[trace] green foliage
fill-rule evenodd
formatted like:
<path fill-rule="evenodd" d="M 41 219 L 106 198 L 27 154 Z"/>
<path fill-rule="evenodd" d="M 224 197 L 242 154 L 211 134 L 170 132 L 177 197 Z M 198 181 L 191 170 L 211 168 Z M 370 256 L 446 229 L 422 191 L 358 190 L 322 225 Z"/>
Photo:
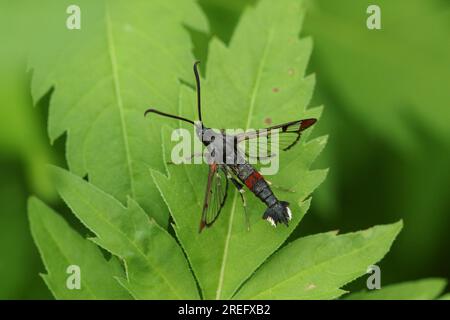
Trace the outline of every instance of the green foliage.
<path fill-rule="evenodd" d="M 210 31 L 211 35 L 222 39 L 225 43 L 229 42 L 233 28 L 238 21 L 239 17 L 247 5 L 257 3 L 257 0 L 199 0 L 199 3 L 210 21 Z"/>
<path fill-rule="evenodd" d="M 31 192 L 48 201 L 54 201 L 58 198 L 45 169 L 46 163 L 55 163 L 59 159 L 49 145 L 46 133 L 45 109 L 33 109 L 29 86 L 30 76 L 26 71 L 26 55 L 33 32 L 32 19 L 33 13 L 39 5 L 37 1 L 10 1 L 0 0 L 0 38 L 2 42 L 0 52 L 0 201 L 1 205 L 0 216 L 0 299 L 44 299 L 52 296 L 38 275 L 41 265 L 40 258 L 29 231 L 26 213 L 26 200 Z"/>
<path fill-rule="evenodd" d="M 401 228 L 401 222 L 346 235 L 327 233 L 301 238 L 283 246 L 308 209 L 311 194 L 325 178 L 327 170 L 311 170 L 311 165 L 326 144 L 326 136 L 308 140 L 307 133 L 295 149 L 280 156 L 280 171 L 273 178 L 273 184 L 292 189 L 294 193 L 274 189 L 279 197 L 292 203 L 293 219 L 288 229 L 282 226 L 275 229 L 261 219 L 263 205 L 248 195 L 251 231 L 246 230 L 244 215 L 237 192 L 230 192 L 228 201 L 215 227 L 198 234 L 198 225 L 202 204 L 206 166 L 164 166 L 170 148 L 169 131 L 160 129 L 164 123 L 175 127 L 176 121 L 143 118 L 143 110 L 150 105 L 195 119 L 195 96 L 191 87 L 192 45 L 184 24 L 201 31 L 207 30 L 205 19 L 194 1 L 135 1 L 131 7 L 126 1 L 80 1 L 86 13 L 81 31 L 71 32 L 56 26 L 60 21 L 49 21 L 50 32 L 57 40 L 33 54 L 31 65 L 34 71 L 32 88 L 35 101 L 54 86 L 49 112 L 49 133 L 52 141 L 67 131 L 67 158 L 71 172 L 56 168 L 51 169 L 57 190 L 70 209 L 96 237 L 84 239 L 53 211 L 36 199 L 30 199 L 29 214 L 32 232 L 47 269 L 46 281 L 56 298 L 106 298 L 173 299 L 287 298 L 291 299 L 336 298 L 345 292 L 341 287 L 365 273 L 367 266 L 375 263 L 384 257 Z M 298 40 L 304 13 L 303 1 L 298 0 L 262 1 L 244 13 L 228 47 L 215 38 L 210 43 L 203 90 L 204 120 L 208 126 L 228 128 L 260 128 L 268 124 L 321 115 L 321 108 L 306 109 L 313 93 L 314 77 L 304 77 L 311 49 L 311 39 Z M 73 292 L 64 287 L 67 275 L 65 271 L 69 264 L 81 265 L 83 291 Z M 48 3 L 50 12 L 66 9 L 68 2 Z M 172 217 L 176 239 L 166 230 L 169 211 Z M 97 246 L 113 256 L 108 260 Z"/>
<path fill-rule="evenodd" d="M 208 56 L 207 73 L 204 82 L 204 120 L 207 126 L 223 128 L 257 128 L 268 126 L 263 122 L 267 116 L 275 123 L 286 122 L 292 119 L 299 119 L 306 116 L 306 107 L 312 94 L 313 78 L 303 78 L 311 47 L 311 41 L 297 39 L 301 23 L 302 10 L 298 1 L 282 1 L 275 4 L 264 0 L 257 8 L 246 12 L 242 18 L 228 48 L 217 40 L 212 40 Z M 282 244 L 293 230 L 309 207 L 309 201 L 302 202 L 325 178 L 326 170 L 309 171 L 312 162 L 325 146 L 326 138 L 322 137 L 306 143 L 306 134 L 302 145 L 280 157 L 281 169 L 273 179 L 273 183 L 297 191 L 293 194 L 279 192 L 279 196 L 291 203 L 294 217 L 290 228 L 278 228 L 274 231 L 261 217 L 264 206 L 250 194 L 248 209 L 251 223 L 251 231 L 247 233 L 243 209 L 237 191 L 230 190 L 229 200 L 213 230 L 198 235 L 198 220 L 202 205 L 206 167 L 192 166 L 169 166 L 169 178 L 155 172 L 154 178 L 175 220 L 175 230 L 189 258 L 206 298 L 230 298 L 238 288 L 270 254 Z M 181 114 L 195 118 L 195 97 L 191 89 L 185 88 L 181 93 Z M 193 192 L 195 200 L 189 206 L 179 200 L 191 198 Z M 315 109 L 308 114 L 318 116 L 319 110 Z M 200 189 L 194 181 L 202 183 Z M 278 88 L 278 92 L 273 91 L 274 86 Z M 242 255 L 247 257 L 244 262 Z M 229 114 L 237 115 L 231 118 Z"/>
<path fill-rule="evenodd" d="M 351 294 L 345 297 L 347 300 L 428 300 L 437 299 L 446 286 L 447 282 L 443 279 L 429 278 L 431 279 L 425 279 L 414 281 L 391 285 L 389 285 L 378 290 L 364 291 Z M 446 299 L 446 296 L 442 296 L 441 299 Z"/>
<path fill-rule="evenodd" d="M 50 183 L 45 169 L 45 164 L 56 160 L 53 153 L 48 145 L 45 133 L 45 126 L 41 121 L 40 113 L 33 109 L 29 87 L 29 77 L 26 73 L 26 54 L 32 28 L 31 24 L 34 6 L 26 8 L 26 4 L 22 1 L 0 1 L 0 37 L 2 41 L 2 50 L 0 50 L 0 152 L 2 159 L 17 159 L 24 168 L 26 178 L 32 191 L 49 200 L 54 200 L 56 194 Z M 20 23 L 22 28 L 11 28 L 16 23 Z"/>
<path fill-rule="evenodd" d="M 191 65 L 194 60 L 189 35 L 184 25 L 203 31 L 207 30 L 207 23 L 194 1 L 174 0 L 133 1 L 133 5 L 129 5 L 129 1 L 81 1 L 77 3 L 83 14 L 81 30 L 69 31 L 59 17 L 73 1 L 55 1 L 50 0 L 45 2 L 47 20 L 45 38 L 32 55 L 31 64 L 33 71 L 32 91 L 35 101 L 42 97 L 51 87 L 55 88 L 50 104 L 49 121 L 49 134 L 52 141 L 67 131 L 67 159 L 70 170 L 82 176 L 87 174 L 92 183 L 111 194 L 124 203 L 129 196 L 136 200 L 144 209 L 162 225 L 168 225 L 168 213 L 153 185 L 148 168 L 162 169 L 162 159 L 159 149 L 150 146 L 160 144 L 160 131 L 157 125 L 149 126 L 143 116 L 143 111 L 150 106 L 157 106 L 168 112 L 176 112 L 178 104 L 179 79 L 191 82 Z"/>
<path fill-rule="evenodd" d="M 62 169 L 53 168 L 52 172 L 59 193 L 76 215 L 96 236 L 92 241 L 124 261 L 127 278 L 114 257 L 108 262 L 93 243 L 81 237 L 68 226 L 63 219 L 37 199 L 31 199 L 29 205 L 30 222 L 34 237 L 49 273 L 44 278 L 57 299 L 111 299 L 128 297 L 119 283 L 129 291 L 134 298 L 141 299 L 197 299 L 198 294 L 195 282 L 181 249 L 173 238 L 153 221 L 149 219 L 131 198 L 126 209 L 118 201 L 82 179 Z M 346 291 L 338 290 L 348 282 L 364 274 L 367 266 L 376 262 L 384 256 L 401 228 L 401 223 L 377 227 L 357 233 L 338 236 L 334 233 L 321 234 L 299 239 L 281 249 L 256 271 L 237 294 L 235 298 L 286 299 L 336 298 Z M 205 274 L 198 273 L 199 280 L 215 280 L 214 256 L 208 255 L 216 246 L 207 246 L 211 239 L 191 239 L 203 248 L 198 250 L 210 262 L 208 270 L 204 269 Z M 67 276 L 65 271 L 69 265 L 78 265 L 82 271 L 82 290 L 69 290 L 65 287 Z M 242 252 L 247 255 L 245 261 L 233 260 L 239 265 L 228 272 L 224 287 L 242 278 L 238 268 L 246 268 L 258 261 L 258 254 L 252 255 Z M 266 229 L 267 239 L 274 238 L 277 230 L 271 230 L 267 224 L 260 224 L 258 229 Z M 244 235 L 240 234 L 233 236 L 243 242 L 248 231 L 243 230 Z M 195 258 L 195 252 L 187 252 L 190 258 Z M 197 229 L 193 227 L 192 234 L 198 235 Z M 203 291 L 206 299 L 208 291 Z M 245 251 L 247 246 L 241 246 Z"/>
<path fill-rule="evenodd" d="M 447 120 L 450 116 L 449 109 L 441 102 L 450 100 L 450 92 L 447 85 L 450 81 L 450 45 L 448 41 L 450 30 L 448 23 L 449 13 L 449 4 L 439 0 L 422 1 L 418 0 L 398 1 L 380 0 L 376 2 L 365 0 L 356 2 L 352 0 L 333 1 L 329 0 L 314 0 L 309 2 L 307 32 L 313 35 L 316 42 L 316 53 L 320 68 L 320 74 L 327 78 L 327 82 L 333 86 L 333 92 L 346 102 L 341 106 L 374 132 L 395 143 L 397 148 L 407 148 L 415 144 L 416 135 L 410 121 L 428 129 L 439 138 L 449 143 L 450 131 Z M 367 8 L 374 3 L 381 8 L 382 30 L 376 31 L 366 29 Z"/>
<path fill-rule="evenodd" d="M 0 201 L 1 205 L 0 220 L 1 231 L 0 234 L 0 300 L 11 299 L 28 299 L 47 298 L 51 296 L 42 280 L 38 275 L 40 268 L 40 258 L 36 251 L 29 230 L 26 214 L 26 196 L 23 188 L 22 181 L 17 180 L 17 168 L 10 165 L 6 166 L 2 164 L 0 171 L 1 178 L 0 183 Z"/>
<path fill-rule="evenodd" d="M 63 170 L 54 167 L 53 171 L 58 192 L 74 213 L 96 236 L 92 241 L 123 260 L 125 264 L 127 279 L 119 279 L 121 284 L 129 290 L 133 297 L 140 299 L 192 299 L 198 297 L 193 276 L 190 272 L 182 251 L 173 238 L 153 220 L 148 217 L 135 201 L 129 198 L 126 209 L 114 198 L 80 178 Z"/>
<path fill-rule="evenodd" d="M 60 299 L 80 298 L 87 299 L 108 299 L 128 297 L 114 280 L 118 280 L 137 299 L 165 298 L 198 298 L 195 282 L 180 248 L 172 237 L 154 222 L 148 219 L 143 211 L 131 199 L 127 209 L 113 198 L 80 178 L 61 169 L 53 168 L 53 173 L 58 191 L 80 220 L 95 233 L 94 242 L 125 261 L 127 281 L 114 258 L 107 262 L 93 243 L 80 237 L 54 212 L 37 199 L 31 199 L 29 206 L 30 221 L 34 237 L 43 257 L 48 273 L 45 277 L 46 282 L 56 297 Z M 333 233 L 315 235 L 297 240 L 282 249 L 256 272 L 237 294 L 236 298 L 334 298 L 345 292 L 338 289 L 348 282 L 365 273 L 366 267 L 382 258 L 401 229 L 401 224 L 397 223 L 389 226 L 377 227 L 359 233 L 337 236 Z M 65 286 L 67 265 L 79 265 L 82 271 L 82 290 L 68 290 Z M 208 254 L 211 248 L 196 240 L 203 248 L 201 252 Z M 240 279 L 234 268 L 227 277 Z M 252 263 L 255 258 L 247 254 L 246 263 Z M 205 275 L 213 274 L 213 265 Z M 265 224 L 259 228 L 271 228 Z M 198 234 L 195 228 L 191 233 Z M 201 239 L 207 243 L 210 239 Z M 279 273 L 281 267 L 285 272 Z"/>
<path fill-rule="evenodd" d="M 333 137 L 322 157 L 323 163 L 333 167 L 326 181 L 316 193 L 313 209 L 317 225 L 313 230 L 336 225 L 343 229 L 353 228 L 359 225 L 376 223 L 381 220 L 402 218 L 407 226 L 399 237 L 388 265 L 384 265 L 384 278 L 389 282 L 419 278 L 431 274 L 450 275 L 450 255 L 441 256 L 450 240 L 448 229 L 450 222 L 448 192 L 450 185 L 450 171 L 444 170 L 450 161 L 449 107 L 450 93 L 448 86 L 450 79 L 450 27 L 449 23 L 450 2 L 438 0 L 356 1 L 310 0 L 305 23 L 305 34 L 312 36 L 315 42 L 312 69 L 321 76 L 316 89 L 316 99 L 327 106 L 327 111 L 316 130 L 328 133 Z M 367 7 L 375 3 L 381 7 L 382 30 L 370 30 L 366 29 Z M 398 265 L 409 265 L 399 272 Z"/>
<path fill-rule="evenodd" d="M 43 278 L 54 295 L 58 299 L 125 299 L 130 297 L 123 287 L 113 278 L 123 276 L 123 271 L 117 260 L 113 257 L 110 261 L 106 261 L 98 247 L 90 241 L 83 238 L 76 232 L 55 212 L 38 199 L 30 198 L 28 208 L 30 224 L 34 239 L 40 251 L 48 272 Z M 69 290 L 66 286 L 67 275 L 66 270 L 71 265 L 76 265 L 80 267 L 81 273 L 81 290 Z"/>
<path fill-rule="evenodd" d="M 402 228 L 402 222 L 393 224 L 375 227 L 364 231 L 337 236 L 334 232 L 315 235 L 299 239 L 289 244 L 270 258 L 269 262 L 262 266 L 244 286 L 235 298 L 239 299 L 332 299 L 340 296 L 344 291 L 339 289 L 345 284 L 366 273 L 367 266 L 379 261 L 383 257 Z"/>

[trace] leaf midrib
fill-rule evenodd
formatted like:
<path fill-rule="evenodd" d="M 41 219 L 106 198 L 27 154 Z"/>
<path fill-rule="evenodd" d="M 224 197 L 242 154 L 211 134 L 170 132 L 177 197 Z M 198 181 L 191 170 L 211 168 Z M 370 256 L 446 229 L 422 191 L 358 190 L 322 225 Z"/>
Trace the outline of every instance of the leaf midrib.
<path fill-rule="evenodd" d="M 216 293 L 216 300 L 220 300 L 222 291 L 224 276 L 225 272 L 226 260 L 228 256 L 229 245 L 231 237 L 233 220 L 235 211 L 237 195 L 237 191 L 234 192 L 233 202 L 228 225 L 228 229 L 226 237 L 225 245 L 224 246 L 224 251 L 222 261 L 219 278 L 219 281 Z"/>
<path fill-rule="evenodd" d="M 121 130 L 123 138 L 125 149 L 127 161 L 127 168 L 130 180 L 131 195 L 134 199 L 136 193 L 134 183 L 132 165 L 132 161 L 130 155 L 130 150 L 128 138 L 127 133 L 127 129 L 126 122 L 124 116 L 124 106 L 121 92 L 121 88 L 120 81 L 118 73 L 118 65 L 116 55 L 116 50 L 113 35 L 109 10 L 107 2 L 105 5 L 105 19 L 107 36 L 108 52 L 110 58 L 112 73 L 115 95 L 121 123 Z"/>
<path fill-rule="evenodd" d="M 259 90 L 260 86 L 262 73 L 264 66 L 266 62 L 268 50 L 272 41 L 274 29 L 271 27 L 268 32 L 269 32 L 267 41 L 265 44 L 262 56 L 258 66 L 258 70 L 257 73 L 250 97 L 250 104 L 246 122 L 245 129 L 246 130 L 250 127 L 250 123 L 252 118 L 256 101 L 257 94 Z M 231 240 L 232 227 L 233 223 L 234 215 L 236 208 L 237 191 L 235 189 L 233 204 L 231 209 L 230 216 L 226 238 L 224 248 L 224 252 L 221 265 L 216 294 L 216 298 L 217 300 L 221 298 L 226 267 L 228 256 L 229 244 Z"/>

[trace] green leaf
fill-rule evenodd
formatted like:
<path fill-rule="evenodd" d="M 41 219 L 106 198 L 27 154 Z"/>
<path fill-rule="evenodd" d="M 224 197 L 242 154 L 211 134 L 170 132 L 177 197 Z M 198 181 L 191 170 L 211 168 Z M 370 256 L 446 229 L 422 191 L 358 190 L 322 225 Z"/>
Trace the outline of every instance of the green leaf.
<path fill-rule="evenodd" d="M 129 199 L 127 208 L 114 198 L 70 172 L 55 167 L 52 169 L 57 190 L 76 216 L 97 236 L 91 240 L 123 260 L 126 267 L 127 279 L 119 280 L 132 294 L 136 299 L 198 299 L 198 293 L 194 279 L 181 249 L 170 235 L 152 219 L 150 219 L 134 200 Z"/>
<path fill-rule="evenodd" d="M 352 300 L 430 300 L 438 298 L 445 288 L 447 283 L 446 279 L 431 278 L 384 286 L 382 286 L 380 290 L 363 291 L 351 294 L 345 297 L 345 299 Z"/>
<path fill-rule="evenodd" d="M 289 244 L 276 253 L 248 280 L 234 298 L 238 299 L 334 299 L 345 292 L 339 289 L 347 283 L 366 273 L 367 267 L 382 259 L 389 250 L 392 243 L 402 228 L 402 221 L 394 224 L 382 226 L 377 226 L 367 230 L 343 235 L 337 235 L 333 232 L 314 235 L 299 239 Z"/>
<path fill-rule="evenodd" d="M 52 141 L 67 132 L 67 159 L 71 170 L 81 176 L 88 174 L 91 182 L 124 203 L 129 195 L 134 199 L 164 227 L 168 222 L 168 212 L 153 184 L 148 171 L 149 167 L 163 170 L 160 148 L 149 148 L 160 140 L 160 131 L 156 120 L 151 126 L 143 116 L 144 110 L 150 106 L 157 106 L 168 112 L 177 111 L 178 102 L 179 78 L 191 82 L 191 67 L 194 60 L 189 34 L 184 25 L 203 31 L 207 30 L 206 20 L 194 0 L 167 0 L 138 1 L 108 0 L 99 1 L 81 0 L 76 3 L 81 8 L 81 30 L 68 30 L 65 25 L 66 9 L 74 2 L 69 0 L 58 1 L 48 0 L 42 3 L 41 15 L 36 25 L 40 26 L 45 21 L 44 37 L 31 57 L 30 65 L 33 69 L 32 93 L 35 101 L 42 97 L 50 88 L 54 87 L 50 105 L 49 120 L 49 134 Z"/>
<path fill-rule="evenodd" d="M 32 234 L 40 252 L 48 273 L 42 276 L 55 298 L 60 299 L 129 299 L 131 295 L 113 278 L 123 276 L 122 268 L 116 259 L 106 260 L 97 246 L 88 240 L 84 239 L 67 224 L 64 219 L 38 199 L 31 197 L 28 204 L 28 212 Z M 72 265 L 80 266 L 81 285 L 80 289 L 68 289 L 66 282 L 69 276 L 67 268 Z"/>
<path fill-rule="evenodd" d="M 210 33 L 214 35 L 228 43 L 232 33 L 233 28 L 237 22 L 241 13 L 246 6 L 257 3 L 257 0 L 199 0 L 199 3 L 210 21 Z"/>
<path fill-rule="evenodd" d="M 274 176 L 267 177 L 273 184 L 292 189 L 295 193 L 284 192 L 273 188 L 279 198 L 290 202 L 294 218 L 288 228 L 281 226 L 275 229 L 261 219 L 265 206 L 248 191 L 246 196 L 251 228 L 247 231 L 240 195 L 230 186 L 227 202 L 219 218 L 211 229 L 199 234 L 198 230 L 206 183 L 207 167 L 198 165 L 168 166 L 169 177 L 153 170 L 152 175 L 169 208 L 175 223 L 175 231 L 188 257 L 199 283 L 205 299 L 226 299 L 231 298 L 244 281 L 284 242 L 297 225 L 309 207 L 310 200 L 305 200 L 325 178 L 326 170 L 309 171 L 311 164 L 326 144 L 326 137 L 318 138 L 308 142 L 306 133 L 300 144 L 287 153 L 280 155 L 280 171 Z M 303 77 L 311 49 L 311 40 L 298 40 L 303 14 L 302 2 L 294 0 L 272 1 L 265 0 L 244 13 L 228 47 L 216 39 L 211 41 L 206 76 L 203 82 L 203 116 L 206 126 L 217 128 L 265 128 L 270 121 L 274 124 L 310 116 L 319 117 L 320 108 L 306 110 L 314 85 L 314 77 Z M 184 87 L 181 93 L 181 115 L 195 119 L 195 95 L 190 88 Z M 166 131 L 166 150 L 170 154 L 170 140 Z"/>

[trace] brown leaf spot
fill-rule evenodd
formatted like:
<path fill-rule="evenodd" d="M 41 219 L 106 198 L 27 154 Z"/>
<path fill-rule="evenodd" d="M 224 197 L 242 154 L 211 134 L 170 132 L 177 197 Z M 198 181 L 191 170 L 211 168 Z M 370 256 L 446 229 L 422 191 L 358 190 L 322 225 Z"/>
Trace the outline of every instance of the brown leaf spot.
<path fill-rule="evenodd" d="M 271 125 L 272 123 L 272 119 L 270 117 L 266 117 L 268 118 L 265 118 L 264 123 L 267 125 Z"/>
<path fill-rule="evenodd" d="M 276 93 L 279 92 L 279 88 L 275 87 L 272 89 L 272 92 Z"/>

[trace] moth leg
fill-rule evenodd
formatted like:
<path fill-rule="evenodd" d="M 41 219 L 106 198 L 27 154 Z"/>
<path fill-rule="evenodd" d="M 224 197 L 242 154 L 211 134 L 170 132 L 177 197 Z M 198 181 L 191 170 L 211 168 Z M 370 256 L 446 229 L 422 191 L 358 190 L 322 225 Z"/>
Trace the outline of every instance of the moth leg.
<path fill-rule="evenodd" d="M 189 156 L 185 157 L 183 163 L 189 162 L 193 159 L 197 157 L 203 156 L 203 153 L 194 153 Z M 171 165 L 175 163 L 171 161 L 167 161 L 166 164 L 170 164 Z"/>
<path fill-rule="evenodd" d="M 248 214 L 247 209 L 247 204 L 246 199 L 244 195 L 245 190 L 243 185 L 228 173 L 227 177 L 229 178 L 238 190 L 243 204 L 244 212 L 247 228 L 248 231 L 250 231 L 250 223 Z"/>
<path fill-rule="evenodd" d="M 275 185 L 270 181 L 266 179 L 265 179 L 269 186 L 270 186 L 275 189 L 277 189 L 281 191 L 292 193 L 295 193 L 296 191 L 292 189 L 276 185 Z"/>

